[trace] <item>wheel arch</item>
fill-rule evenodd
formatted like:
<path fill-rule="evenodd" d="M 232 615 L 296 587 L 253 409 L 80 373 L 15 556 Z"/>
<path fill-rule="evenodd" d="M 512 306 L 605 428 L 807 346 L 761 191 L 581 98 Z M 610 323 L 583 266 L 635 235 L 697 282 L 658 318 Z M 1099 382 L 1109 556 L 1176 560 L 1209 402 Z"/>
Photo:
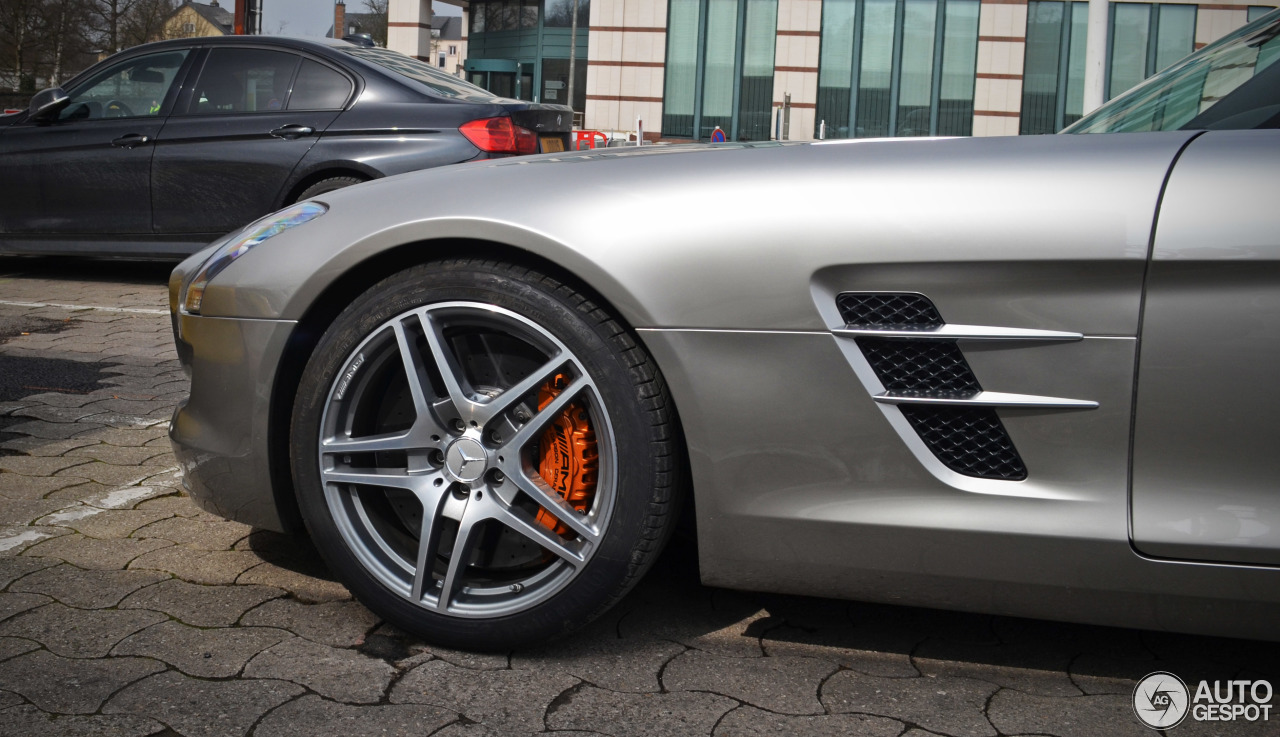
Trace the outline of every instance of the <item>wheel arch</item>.
<path fill-rule="evenodd" d="M 349 177 L 358 179 L 363 182 L 381 177 L 379 173 L 356 165 L 350 164 L 322 168 L 305 174 L 287 188 L 283 196 L 278 203 L 278 207 L 284 207 L 294 203 L 300 194 L 313 185 L 326 179 L 342 177 Z"/>
<path fill-rule="evenodd" d="M 652 358 L 660 373 L 663 369 L 642 336 L 616 306 L 585 279 L 544 256 L 507 244 L 481 239 L 449 238 L 406 243 L 377 253 L 353 266 L 328 284 L 302 315 L 289 339 L 278 363 L 273 385 L 268 426 L 269 465 L 276 504 L 283 524 L 289 532 L 301 532 L 303 527 L 289 461 L 289 431 L 296 387 L 309 360 L 324 333 L 351 301 L 378 282 L 404 269 L 431 261 L 455 257 L 495 260 L 535 269 L 574 288 L 593 302 L 608 309 Z M 681 494 L 688 506 L 677 514 L 691 523 L 694 497 L 689 466 L 689 451 L 677 400 L 671 396 L 677 447 L 680 454 L 679 483 L 684 484 L 688 493 Z"/>

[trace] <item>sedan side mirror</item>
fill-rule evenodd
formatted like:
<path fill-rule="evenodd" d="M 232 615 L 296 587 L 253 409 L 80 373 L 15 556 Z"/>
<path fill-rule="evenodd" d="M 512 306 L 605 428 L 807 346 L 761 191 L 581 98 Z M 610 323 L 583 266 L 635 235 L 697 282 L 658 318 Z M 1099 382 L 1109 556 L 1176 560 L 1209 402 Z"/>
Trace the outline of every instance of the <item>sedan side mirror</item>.
<path fill-rule="evenodd" d="M 68 103 L 70 98 L 62 88 L 54 87 L 39 92 L 32 97 L 28 107 L 29 119 L 34 120 L 45 119 L 58 111 Z"/>

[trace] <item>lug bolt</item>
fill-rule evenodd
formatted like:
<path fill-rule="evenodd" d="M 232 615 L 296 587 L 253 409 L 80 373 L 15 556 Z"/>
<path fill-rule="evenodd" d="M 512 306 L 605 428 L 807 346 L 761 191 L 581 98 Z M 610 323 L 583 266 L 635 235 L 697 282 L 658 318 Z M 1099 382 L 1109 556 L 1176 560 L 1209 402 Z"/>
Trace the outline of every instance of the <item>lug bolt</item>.
<path fill-rule="evenodd" d="M 465 424 L 462 419 L 458 418 L 458 419 L 453 420 L 452 425 L 455 430 L 462 433 L 465 429 Z"/>
<path fill-rule="evenodd" d="M 530 418 L 529 413 L 522 408 L 516 410 L 514 414 L 515 419 L 519 422 L 527 422 Z"/>
<path fill-rule="evenodd" d="M 496 431 L 493 431 L 490 436 L 491 442 L 496 445 L 502 443 L 502 437 L 500 433 Z"/>
<path fill-rule="evenodd" d="M 518 593 L 522 591 L 523 587 L 520 583 L 516 583 L 509 586 L 510 591 L 514 593 Z"/>

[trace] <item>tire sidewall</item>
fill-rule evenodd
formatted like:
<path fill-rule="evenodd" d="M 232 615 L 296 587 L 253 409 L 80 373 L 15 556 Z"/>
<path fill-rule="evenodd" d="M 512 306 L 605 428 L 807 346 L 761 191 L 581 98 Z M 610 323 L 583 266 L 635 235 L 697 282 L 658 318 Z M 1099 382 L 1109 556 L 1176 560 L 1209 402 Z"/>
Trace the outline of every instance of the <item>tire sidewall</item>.
<path fill-rule="evenodd" d="M 455 261 L 418 265 L 382 281 L 361 295 L 337 318 L 320 341 L 300 380 L 292 417 L 290 452 L 298 500 L 306 526 L 322 556 L 358 597 L 399 627 L 441 642 L 473 649 L 500 649 L 524 642 L 554 637 L 584 624 L 612 605 L 634 581 L 640 550 L 660 485 L 659 470 L 651 455 L 651 419 L 625 355 L 630 341 L 619 339 L 616 322 L 593 320 L 595 307 L 569 289 L 537 273 L 490 262 Z M 388 589 L 368 572 L 349 549 L 331 514 L 319 475 L 318 445 L 324 408 L 333 383 L 360 342 L 391 319 L 418 307 L 448 301 L 472 301 L 499 306 L 525 317 L 554 335 L 578 358 L 594 381 L 612 426 L 616 461 L 614 505 L 597 551 L 573 580 L 536 606 L 501 618 L 471 619 L 443 615 L 415 605 Z"/>

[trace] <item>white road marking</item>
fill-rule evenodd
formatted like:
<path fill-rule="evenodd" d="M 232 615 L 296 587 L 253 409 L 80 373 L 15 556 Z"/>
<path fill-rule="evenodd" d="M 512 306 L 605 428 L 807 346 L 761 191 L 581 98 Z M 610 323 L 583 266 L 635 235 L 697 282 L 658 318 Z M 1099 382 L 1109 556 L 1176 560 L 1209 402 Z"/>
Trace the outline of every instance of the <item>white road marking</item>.
<path fill-rule="evenodd" d="M 168 315 L 169 311 L 165 309 L 115 307 L 96 305 L 82 305 L 58 303 L 25 302 L 5 300 L 0 300 L 0 305 L 20 307 L 41 308 L 56 308 L 74 311 L 91 310 L 120 313 L 156 315 Z"/>

